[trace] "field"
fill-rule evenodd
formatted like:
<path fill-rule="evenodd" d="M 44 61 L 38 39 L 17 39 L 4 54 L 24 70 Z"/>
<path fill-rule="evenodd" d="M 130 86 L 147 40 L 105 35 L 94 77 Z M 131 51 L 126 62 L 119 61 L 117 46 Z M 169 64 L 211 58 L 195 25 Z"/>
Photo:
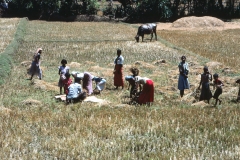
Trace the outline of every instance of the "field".
<path fill-rule="evenodd" d="M 238 48 L 239 40 L 236 36 L 240 30 L 235 30 L 219 32 L 210 32 L 158 31 L 158 41 L 137 43 L 133 40 L 138 26 L 123 23 L 91 22 L 76 22 L 72 23 L 35 21 L 26 21 L 25 36 L 18 49 L 12 56 L 14 62 L 11 73 L 1 87 L 0 94 L 0 128 L 1 132 L 0 139 L 0 159 L 240 159 L 240 143 L 239 104 L 235 102 L 238 86 L 233 83 L 239 76 L 239 72 L 233 67 L 239 67 L 239 58 L 230 58 L 228 54 L 234 52 L 238 56 Z M 58 67 L 63 58 L 67 59 L 72 71 L 88 71 L 96 76 L 104 76 L 107 80 L 106 89 L 97 97 L 106 100 L 106 103 L 98 104 L 86 102 L 67 105 L 54 99 L 55 95 L 59 94 L 58 81 Z M 130 66 L 137 66 L 140 70 L 140 75 L 148 77 L 154 81 L 155 89 L 155 103 L 151 106 L 127 105 L 129 92 L 125 83 L 125 89 L 113 90 L 113 61 L 116 55 L 117 48 L 121 49 L 125 59 L 124 74 L 128 76 Z M 196 91 L 203 65 L 209 64 L 215 60 L 223 64 L 211 68 L 211 72 L 219 72 L 228 65 L 231 71 L 221 73 L 226 83 L 225 93 L 223 97 L 224 102 L 221 106 L 213 107 L 213 102 L 205 107 L 199 106 L 192 106 L 196 101 L 192 93 Z M 177 88 L 178 70 L 177 66 L 182 55 L 186 55 L 188 61 L 191 65 L 191 73 L 189 77 L 192 87 L 186 94 L 185 98 L 181 101 L 179 97 L 179 92 Z M 44 78 L 41 82 L 35 77 L 34 81 L 25 80 L 30 77 L 25 73 L 31 61 L 32 55 L 39 47 L 43 48 L 42 64 Z M 150 38 L 146 36 L 146 42 Z M 164 59 L 167 63 L 161 63 Z M 212 53 L 210 57 L 207 53 Z"/>
<path fill-rule="evenodd" d="M 4 51 L 7 46 L 11 41 L 13 38 L 13 36 L 16 31 L 17 25 L 19 21 L 19 19 L 6 19 L 2 18 L 4 19 L 0 19 L 0 25 L 1 23 L 0 30 L 0 36 L 1 34 L 0 39 L 1 40 L 0 47 L 0 53 Z"/>

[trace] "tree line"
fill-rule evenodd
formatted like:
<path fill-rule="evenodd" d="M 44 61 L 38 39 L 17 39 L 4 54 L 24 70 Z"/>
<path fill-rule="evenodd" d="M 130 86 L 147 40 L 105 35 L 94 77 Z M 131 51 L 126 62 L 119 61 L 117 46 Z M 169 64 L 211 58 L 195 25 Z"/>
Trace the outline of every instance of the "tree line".
<path fill-rule="evenodd" d="M 83 15 L 93 15 L 97 13 L 97 11 L 102 11 L 104 15 L 111 16 L 117 18 L 125 18 L 125 20 L 133 22 L 161 21 L 173 21 L 179 18 L 186 16 L 212 16 L 223 19 L 239 18 L 240 14 L 240 0 L 172 0 L 118 0 L 120 5 L 113 5 L 112 0 L 1 0 L 1 5 L 3 16 L 22 17 L 29 17 L 29 19 L 47 19 L 51 16 L 55 14 L 66 17 L 70 16 Z M 110 3 L 107 5 L 101 5 L 105 3 Z M 7 3 L 7 9 L 5 3 Z"/>

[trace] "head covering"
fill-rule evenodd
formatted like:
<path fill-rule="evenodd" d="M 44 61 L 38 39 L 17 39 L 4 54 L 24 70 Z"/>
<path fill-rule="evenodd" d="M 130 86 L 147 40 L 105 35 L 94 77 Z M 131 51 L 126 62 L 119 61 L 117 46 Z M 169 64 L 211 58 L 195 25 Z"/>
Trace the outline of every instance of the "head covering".
<path fill-rule="evenodd" d="M 74 75 L 78 73 L 79 72 L 73 71 L 72 70 L 71 74 Z"/>
<path fill-rule="evenodd" d="M 82 79 L 84 77 L 84 73 L 78 73 L 77 72 L 76 77 Z"/>
<path fill-rule="evenodd" d="M 38 48 L 37 51 L 38 54 L 40 50 L 41 52 L 42 50 L 42 48 Z"/>
<path fill-rule="evenodd" d="M 203 70 L 208 70 L 208 67 L 206 66 L 204 66 Z"/>

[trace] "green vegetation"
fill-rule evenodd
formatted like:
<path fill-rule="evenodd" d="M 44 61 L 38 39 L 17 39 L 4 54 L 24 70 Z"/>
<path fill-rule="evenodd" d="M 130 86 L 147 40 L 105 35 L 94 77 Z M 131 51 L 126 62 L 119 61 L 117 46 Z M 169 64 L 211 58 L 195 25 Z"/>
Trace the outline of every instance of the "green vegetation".
<path fill-rule="evenodd" d="M 21 31 L 26 34 L 15 52 L 7 54 L 13 59 L 14 64 L 5 84 L 1 85 L 0 95 L 0 106 L 13 110 L 8 114 L 0 111 L 0 127 L 3 134 L 0 134 L 0 159 L 112 159 L 239 159 L 240 126 L 239 121 L 240 114 L 239 105 L 227 99 L 224 100 L 223 105 L 215 108 L 211 107 L 203 108 L 190 106 L 192 102 L 184 101 L 180 103 L 178 90 L 175 89 L 177 84 L 177 64 L 181 55 L 186 55 L 187 59 L 200 63 L 205 63 L 207 59 L 177 47 L 168 42 L 162 43 L 163 39 L 159 41 L 138 43 L 134 42 L 134 37 L 137 29 L 128 24 L 120 23 L 68 23 L 33 21 L 23 21 L 25 26 Z M 107 87 L 98 98 L 106 99 L 109 103 L 97 104 L 87 102 L 71 104 L 67 106 L 63 103 L 55 100 L 54 96 L 59 93 L 57 86 L 58 79 L 57 68 L 64 57 L 68 60 L 68 66 L 72 62 L 79 62 L 81 67 L 71 66 L 71 71 L 88 71 L 97 76 L 104 76 L 107 80 Z M 116 48 L 121 48 L 125 59 L 124 74 L 129 74 L 128 68 L 136 64 L 140 70 L 140 75 L 153 79 L 155 87 L 155 103 L 151 106 L 133 106 L 126 104 L 129 93 L 126 89 L 122 90 L 113 90 L 113 60 L 116 55 Z M 36 79 L 31 82 L 27 80 L 26 67 L 20 64 L 24 61 L 31 61 L 32 55 L 39 47 L 43 48 L 42 61 L 41 65 L 44 77 L 38 84 L 42 85 L 47 84 L 53 87 L 38 87 Z M 166 60 L 167 64 L 155 64 L 162 59 Z M 190 78 L 191 82 L 199 76 L 192 74 Z M 164 87 L 174 88 L 171 92 Z M 146 41 L 150 38 L 146 35 Z M 219 35 L 214 33 L 214 37 Z M 11 49 L 7 47 L 6 51 Z"/>
<path fill-rule="evenodd" d="M 110 16 L 115 15 L 117 19 L 125 17 L 127 21 L 132 22 L 139 22 L 166 21 L 173 21 L 179 18 L 187 16 L 212 16 L 217 17 L 223 19 L 228 19 L 237 18 L 240 16 L 240 12 L 239 1 L 226 1 L 206 0 L 202 1 L 190 0 L 187 1 L 183 0 L 176 0 L 172 1 L 166 0 L 122 0 L 114 1 L 110 6 L 110 1 L 102 0 L 101 1 L 97 0 L 39 0 L 40 1 L 32 0 L 9 0 L 9 8 L 6 12 L 6 16 L 10 15 L 20 17 L 29 17 L 29 19 L 41 19 L 48 20 L 52 15 L 63 16 L 59 19 L 66 21 L 65 17 L 81 15 L 96 15 L 98 11 Z"/>
<path fill-rule="evenodd" d="M 12 41 L 7 47 L 4 52 L 3 51 L 0 55 L 0 85 L 4 83 L 4 79 L 10 75 L 12 64 L 12 59 L 11 55 L 15 54 L 19 46 L 22 43 L 25 32 L 25 26 L 27 22 L 27 19 L 24 18 L 20 20 L 18 27 L 13 40 Z"/>

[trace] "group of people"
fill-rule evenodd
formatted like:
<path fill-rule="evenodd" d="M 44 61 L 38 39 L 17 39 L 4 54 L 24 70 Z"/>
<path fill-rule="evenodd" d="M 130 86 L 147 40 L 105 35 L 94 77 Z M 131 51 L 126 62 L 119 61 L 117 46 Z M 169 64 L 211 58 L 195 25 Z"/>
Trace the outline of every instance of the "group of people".
<path fill-rule="evenodd" d="M 129 71 L 133 74 L 125 77 L 125 80 L 129 82 L 129 86 L 128 89 L 130 89 L 130 98 L 132 98 L 132 100 L 140 104 L 146 104 L 150 105 L 154 100 L 154 84 L 152 80 L 146 77 L 140 77 L 139 75 L 139 71 L 136 67 L 132 67 Z M 114 85 L 116 88 L 114 89 L 118 89 L 118 87 L 122 87 L 122 89 L 124 88 L 123 69 L 124 58 L 123 57 L 121 54 L 121 50 L 119 48 L 117 51 L 117 56 L 114 61 L 114 65 L 115 64 L 113 73 L 114 75 Z M 130 88 L 131 86 L 131 90 Z"/>
<path fill-rule="evenodd" d="M 69 69 L 70 71 L 70 67 L 67 66 L 67 60 L 63 59 L 61 62 L 61 66 L 58 67 L 58 73 L 60 77 L 59 80 L 58 85 L 60 88 L 60 94 L 62 94 L 62 89 L 64 89 L 64 94 L 66 94 L 66 101 L 69 102 L 74 100 L 75 101 L 83 100 L 88 96 L 92 95 L 94 90 L 95 90 L 99 95 L 104 88 L 105 88 L 106 80 L 103 78 L 94 76 L 88 72 L 84 72 L 82 73 L 74 71 L 70 74 Z M 95 89 L 93 89 L 93 83 L 94 81 L 96 85 Z M 71 74 L 74 79 L 74 83 L 71 78 L 70 78 Z"/>
<path fill-rule="evenodd" d="M 66 94 L 66 101 L 69 102 L 74 100 L 75 101 L 82 100 L 86 98 L 86 96 L 92 95 L 94 90 L 96 94 L 100 94 L 101 92 L 105 87 L 106 81 L 105 79 L 101 77 L 97 77 L 92 75 L 88 72 L 84 72 L 82 73 L 74 71 L 70 73 L 70 68 L 67 64 L 67 60 L 63 59 L 61 61 L 61 66 L 58 67 L 58 71 L 59 79 L 58 85 L 60 89 L 60 95 L 65 94 Z M 30 69 L 28 73 L 30 76 L 29 80 L 33 80 L 32 79 L 35 74 L 41 81 L 42 77 L 42 71 L 40 67 L 40 61 L 42 52 L 42 48 L 38 48 L 36 53 L 34 54 Z M 93 89 L 93 85 L 92 84 L 94 81 L 96 85 L 95 89 Z M 74 79 L 74 82 L 71 78 L 71 75 Z"/>
<path fill-rule="evenodd" d="M 201 78 L 198 89 L 200 90 L 201 89 L 200 99 L 199 100 L 201 101 L 206 100 L 209 104 L 210 99 L 213 98 L 215 99 L 215 107 L 217 104 L 218 101 L 220 106 L 222 100 L 218 98 L 222 93 L 222 88 L 224 85 L 222 81 L 219 78 L 218 74 L 216 72 L 212 77 L 212 75 L 209 71 L 207 66 L 204 66 L 203 71 L 202 75 L 201 73 Z M 178 88 L 180 91 L 180 96 L 183 97 L 185 88 L 186 89 L 189 89 L 190 87 L 188 79 L 189 69 L 188 63 L 186 62 L 186 58 L 187 57 L 183 56 L 181 57 L 181 61 L 178 66 L 179 70 Z M 213 96 L 212 93 L 210 89 L 210 82 L 213 80 L 213 86 L 214 89 L 215 91 Z M 214 80 L 212 79 L 213 76 Z"/>
<path fill-rule="evenodd" d="M 97 84 L 95 89 L 99 94 L 105 87 L 106 79 L 100 77 L 96 77 L 87 72 L 82 73 L 73 71 L 70 75 L 70 67 L 67 66 L 67 60 L 63 59 L 61 62 L 61 66 L 58 67 L 59 80 L 58 85 L 60 88 L 60 93 L 61 95 L 64 88 L 64 93 L 66 96 L 67 101 L 74 99 L 78 99 L 80 100 L 93 93 L 92 83 L 93 81 Z M 154 100 L 154 84 L 152 80 L 146 77 L 139 77 L 139 70 L 135 67 L 131 67 L 130 71 L 132 75 L 125 76 L 125 80 L 129 83 L 128 89 L 130 89 L 130 98 L 140 104 L 151 104 Z M 205 100 L 209 103 L 210 99 L 213 98 L 215 99 L 215 106 L 217 103 L 221 104 L 222 100 L 218 98 L 222 93 L 223 82 L 220 80 L 218 74 L 215 73 L 213 76 L 209 71 L 207 66 L 205 66 L 201 75 L 201 78 L 198 89 L 201 89 L 200 101 Z M 179 70 L 178 88 L 180 91 L 180 97 L 184 97 L 184 90 L 190 88 L 188 77 L 189 73 L 189 67 L 185 56 L 181 56 L 181 61 L 178 66 Z M 123 68 L 124 60 L 120 48 L 117 51 L 117 56 L 114 60 L 114 72 L 113 70 L 114 78 L 114 84 L 116 90 L 120 87 L 124 88 Z M 40 60 L 42 52 L 42 48 L 38 48 L 36 53 L 34 55 L 33 59 L 29 73 L 31 75 L 30 80 L 32 79 L 34 75 L 37 75 L 40 80 L 42 79 L 42 71 L 40 67 Z M 213 87 L 215 90 L 213 96 L 210 89 L 210 83 L 213 79 Z M 71 78 L 71 74 L 74 79 L 74 83 Z"/>

